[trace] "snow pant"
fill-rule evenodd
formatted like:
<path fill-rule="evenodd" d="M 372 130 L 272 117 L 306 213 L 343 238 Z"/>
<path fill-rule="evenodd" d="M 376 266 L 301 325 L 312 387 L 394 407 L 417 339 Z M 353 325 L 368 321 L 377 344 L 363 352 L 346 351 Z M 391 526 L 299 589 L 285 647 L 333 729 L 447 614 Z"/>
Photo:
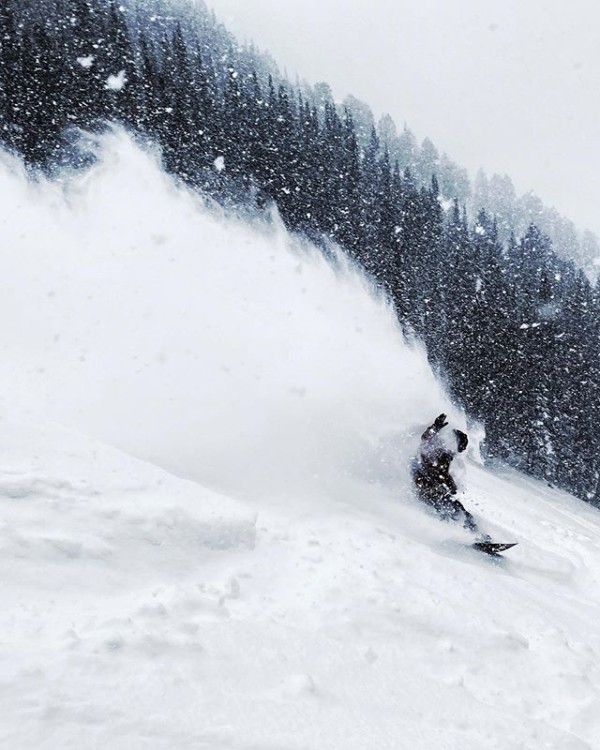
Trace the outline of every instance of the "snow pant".
<path fill-rule="evenodd" d="M 451 496 L 446 496 L 432 504 L 437 514 L 444 520 L 450 520 L 456 522 L 462 521 L 463 527 L 471 531 L 477 531 L 477 525 L 473 516 L 470 512 L 465 509 L 461 502 Z"/>
<path fill-rule="evenodd" d="M 478 527 L 473 516 L 463 505 L 458 499 L 456 499 L 444 484 L 436 482 L 430 477 L 419 472 L 414 473 L 414 480 L 419 498 L 433 509 L 442 520 L 457 522 L 462 522 L 463 527 L 471 531 L 477 531 Z"/>

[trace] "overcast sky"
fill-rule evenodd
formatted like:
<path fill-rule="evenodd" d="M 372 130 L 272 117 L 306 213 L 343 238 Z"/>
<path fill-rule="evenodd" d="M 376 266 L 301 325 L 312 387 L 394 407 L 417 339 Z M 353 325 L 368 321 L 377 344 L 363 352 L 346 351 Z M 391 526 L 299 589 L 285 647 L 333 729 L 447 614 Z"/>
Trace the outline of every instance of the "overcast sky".
<path fill-rule="evenodd" d="M 487 173 L 509 174 L 519 194 L 531 189 L 582 228 L 600 230 L 600 0 L 206 0 L 237 38 L 255 41 L 260 48 L 270 51 L 281 68 L 310 82 L 327 81 L 340 101 L 350 92 L 370 105 L 377 116 L 388 111 L 401 128 L 405 121 L 420 141 L 428 135 L 439 149 L 473 174 L 482 166 Z"/>

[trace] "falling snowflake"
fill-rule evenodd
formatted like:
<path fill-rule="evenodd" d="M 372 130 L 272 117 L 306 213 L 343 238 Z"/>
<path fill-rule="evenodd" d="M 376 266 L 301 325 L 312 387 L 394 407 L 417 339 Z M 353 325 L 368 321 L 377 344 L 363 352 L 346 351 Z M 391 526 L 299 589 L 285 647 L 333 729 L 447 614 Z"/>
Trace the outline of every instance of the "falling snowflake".
<path fill-rule="evenodd" d="M 117 92 L 122 90 L 127 82 L 125 70 L 121 70 L 117 75 L 110 75 L 107 80 L 105 87 L 106 89 Z"/>
<path fill-rule="evenodd" d="M 78 57 L 76 62 L 84 68 L 87 69 L 91 68 L 95 59 L 93 55 L 89 55 L 84 57 Z"/>

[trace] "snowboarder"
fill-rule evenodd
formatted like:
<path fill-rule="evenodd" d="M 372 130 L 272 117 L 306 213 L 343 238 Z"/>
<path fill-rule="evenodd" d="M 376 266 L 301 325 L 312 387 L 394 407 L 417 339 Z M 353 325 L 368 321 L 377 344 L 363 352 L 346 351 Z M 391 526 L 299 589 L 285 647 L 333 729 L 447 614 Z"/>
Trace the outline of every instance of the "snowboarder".
<path fill-rule="evenodd" d="M 468 436 L 460 430 L 446 431 L 443 435 L 439 434 L 448 424 L 446 415 L 441 413 L 422 435 L 418 458 L 414 460 L 412 469 L 413 479 L 420 499 L 430 505 L 442 519 L 456 521 L 462 521 L 465 528 L 471 531 L 477 531 L 477 525 L 472 515 L 455 496 L 458 491 L 457 485 L 450 471 L 450 466 L 457 453 L 461 453 L 466 450 L 468 443 Z"/>

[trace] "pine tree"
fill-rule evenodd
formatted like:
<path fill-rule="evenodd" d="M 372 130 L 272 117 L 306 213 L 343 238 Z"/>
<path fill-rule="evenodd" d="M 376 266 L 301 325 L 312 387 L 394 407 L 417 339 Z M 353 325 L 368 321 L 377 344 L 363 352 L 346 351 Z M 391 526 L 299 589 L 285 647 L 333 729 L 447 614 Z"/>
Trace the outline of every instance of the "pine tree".
<path fill-rule="evenodd" d="M 377 278 L 381 275 L 383 264 L 379 242 L 380 234 L 380 206 L 378 198 L 380 185 L 379 158 L 379 141 L 374 127 L 373 126 L 368 145 L 363 154 L 361 176 L 360 190 L 362 206 L 361 215 L 361 227 L 364 240 L 363 263 L 367 271 Z"/>
<path fill-rule="evenodd" d="M 338 237 L 340 242 L 354 258 L 361 259 L 364 242 L 364 233 L 361 223 L 361 200 L 360 189 L 361 175 L 360 154 L 352 115 L 349 110 L 345 107 L 343 124 L 340 133 L 338 167 L 340 174 L 340 183 L 338 197 L 340 205 L 340 211 L 338 219 L 340 226 Z"/>
<path fill-rule="evenodd" d="M 136 90 L 139 83 L 135 61 L 135 56 L 130 38 L 124 11 L 116 4 L 116 0 L 109 0 L 108 13 L 105 32 L 105 49 L 100 62 L 100 70 L 103 71 L 105 95 L 104 104 L 105 109 L 104 116 L 132 124 L 137 119 L 135 110 Z"/>

